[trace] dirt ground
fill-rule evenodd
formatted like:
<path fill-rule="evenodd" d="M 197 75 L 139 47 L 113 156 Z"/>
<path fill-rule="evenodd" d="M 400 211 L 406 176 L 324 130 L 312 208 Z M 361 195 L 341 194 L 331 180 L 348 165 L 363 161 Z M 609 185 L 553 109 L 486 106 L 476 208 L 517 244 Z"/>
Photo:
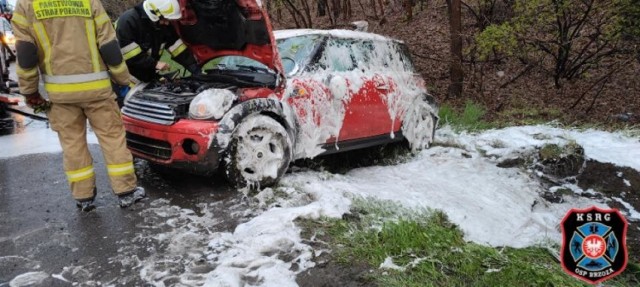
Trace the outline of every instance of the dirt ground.
<path fill-rule="evenodd" d="M 366 276 L 371 273 L 373 269 L 369 266 L 364 264 L 358 264 L 346 266 L 342 264 L 336 263 L 332 255 L 328 253 L 325 253 L 315 259 L 316 267 L 304 271 L 295 278 L 299 286 L 331 287 L 335 286 L 354 287 L 374 287 L 378 285 L 373 282 Z"/>
<path fill-rule="evenodd" d="M 584 170 L 577 178 L 578 185 L 584 190 L 592 189 L 601 193 L 608 198 L 617 197 L 632 205 L 635 210 L 640 210 L 640 172 L 628 167 L 618 167 L 609 163 L 601 163 L 594 161 L 588 161 Z M 630 262 L 640 263 L 640 222 L 636 221 L 629 221 L 627 237 L 627 245 L 629 252 L 629 258 Z M 609 206 L 621 210 L 627 210 L 624 206 L 617 201 L 613 200 L 609 202 Z"/>

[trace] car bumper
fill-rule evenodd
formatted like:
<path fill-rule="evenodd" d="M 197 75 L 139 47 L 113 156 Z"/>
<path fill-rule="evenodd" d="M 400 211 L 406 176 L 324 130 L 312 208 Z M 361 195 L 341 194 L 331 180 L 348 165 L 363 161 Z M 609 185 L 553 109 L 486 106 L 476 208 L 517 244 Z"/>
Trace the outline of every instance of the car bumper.
<path fill-rule="evenodd" d="M 139 120 L 123 115 L 123 121 L 126 131 L 127 146 L 134 156 L 144 159 L 156 164 L 200 174 L 210 174 L 218 168 L 219 162 L 219 153 L 215 140 L 215 136 L 218 129 L 218 122 L 200 121 L 183 119 L 170 126 L 160 125 Z"/>

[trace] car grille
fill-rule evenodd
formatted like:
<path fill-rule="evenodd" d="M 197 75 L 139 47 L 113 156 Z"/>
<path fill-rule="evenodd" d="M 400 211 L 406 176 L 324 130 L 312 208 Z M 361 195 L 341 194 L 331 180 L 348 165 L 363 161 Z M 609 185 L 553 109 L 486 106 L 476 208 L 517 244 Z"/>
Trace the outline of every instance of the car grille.
<path fill-rule="evenodd" d="M 177 119 L 174 109 L 168 104 L 153 102 L 137 98 L 130 98 L 122 110 L 123 114 L 132 118 L 163 125 L 172 125 Z"/>
<path fill-rule="evenodd" d="M 164 141 L 153 139 L 138 135 L 127 132 L 126 135 L 127 145 L 129 149 L 133 150 L 151 157 L 163 160 L 167 160 L 171 158 L 172 151 L 169 143 Z"/>

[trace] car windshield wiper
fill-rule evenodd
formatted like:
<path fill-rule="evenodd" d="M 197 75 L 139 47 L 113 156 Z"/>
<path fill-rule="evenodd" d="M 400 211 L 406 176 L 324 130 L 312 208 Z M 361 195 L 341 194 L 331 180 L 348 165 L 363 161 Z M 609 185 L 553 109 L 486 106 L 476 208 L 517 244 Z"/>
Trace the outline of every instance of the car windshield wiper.
<path fill-rule="evenodd" d="M 234 66 L 242 69 L 251 71 L 256 72 L 268 73 L 272 73 L 270 69 L 266 68 L 259 67 L 251 65 L 246 65 L 238 64 Z"/>
<path fill-rule="evenodd" d="M 218 80 L 238 85 L 247 86 L 254 86 L 257 84 L 266 84 L 260 81 L 242 79 L 239 77 L 227 74 L 228 73 L 233 70 L 210 69 L 205 71 L 208 73 L 201 75 L 195 75 L 191 77 L 201 80 Z"/>

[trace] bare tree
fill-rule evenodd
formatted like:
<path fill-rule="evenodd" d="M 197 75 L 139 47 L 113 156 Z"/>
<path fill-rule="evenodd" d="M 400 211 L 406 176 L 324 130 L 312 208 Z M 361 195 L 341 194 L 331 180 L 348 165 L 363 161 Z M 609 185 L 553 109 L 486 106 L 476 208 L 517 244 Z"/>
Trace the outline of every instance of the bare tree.
<path fill-rule="evenodd" d="M 407 21 L 411 21 L 413 16 L 413 0 L 403 0 L 403 7 L 405 10 L 405 16 Z"/>
<path fill-rule="evenodd" d="M 317 16 L 320 17 L 326 16 L 327 4 L 328 6 L 327 0 L 317 0 Z"/>
<path fill-rule="evenodd" d="M 458 97 L 462 96 L 463 84 L 462 53 L 462 37 L 461 32 L 462 28 L 461 21 L 461 0 L 446 0 L 449 7 L 450 41 L 450 51 L 451 55 L 450 64 L 450 83 L 448 91 L 448 96 L 453 97 Z"/>
<path fill-rule="evenodd" d="M 289 12 L 292 17 L 297 28 L 311 28 L 313 27 L 311 15 L 310 6 L 306 0 L 301 0 L 302 4 L 302 10 L 298 9 L 298 4 L 297 6 L 295 0 L 284 0 L 285 7 Z"/>

